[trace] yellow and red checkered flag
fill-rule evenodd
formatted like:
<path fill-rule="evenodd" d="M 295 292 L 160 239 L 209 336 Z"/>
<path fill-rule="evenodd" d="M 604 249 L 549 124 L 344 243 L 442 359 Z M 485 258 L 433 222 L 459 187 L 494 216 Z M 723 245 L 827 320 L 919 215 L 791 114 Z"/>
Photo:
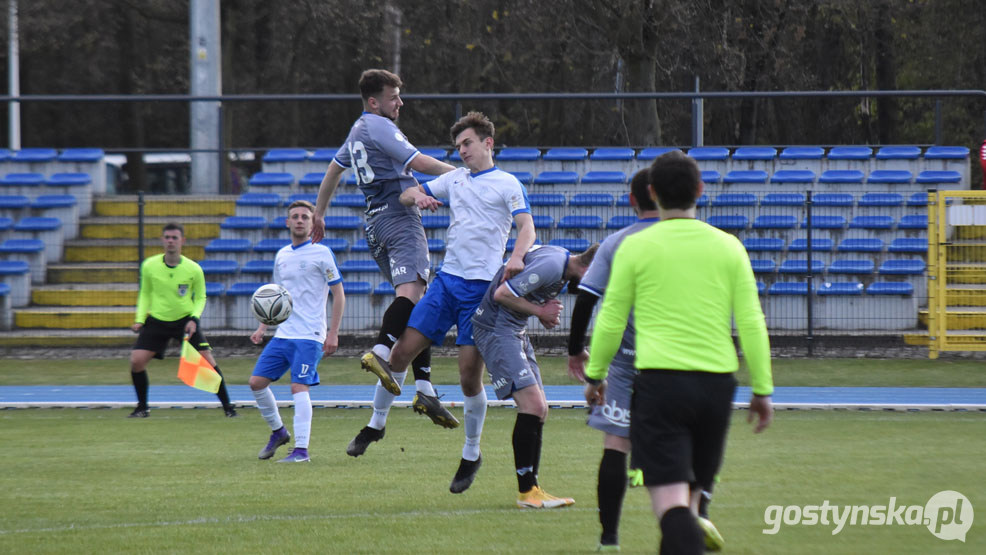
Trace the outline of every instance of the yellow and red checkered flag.
<path fill-rule="evenodd" d="M 182 350 L 177 377 L 183 382 L 191 387 L 212 393 L 218 393 L 222 378 L 209 363 L 190 343 L 187 336 L 183 340 Z"/>

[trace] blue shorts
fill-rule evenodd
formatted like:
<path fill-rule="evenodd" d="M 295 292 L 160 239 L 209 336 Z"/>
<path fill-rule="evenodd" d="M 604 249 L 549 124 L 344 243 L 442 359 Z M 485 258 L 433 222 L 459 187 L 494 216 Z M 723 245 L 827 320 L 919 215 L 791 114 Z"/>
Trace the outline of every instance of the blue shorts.
<path fill-rule="evenodd" d="M 475 345 L 471 318 L 490 285 L 488 280 L 469 280 L 439 271 L 430 284 L 424 296 L 415 306 L 409 319 L 408 326 L 417 330 L 430 339 L 434 344 L 441 345 L 447 333 L 454 324 L 457 328 L 456 346 Z"/>
<path fill-rule="evenodd" d="M 310 386 L 319 384 L 319 377 L 317 371 L 317 367 L 322 355 L 322 343 L 318 341 L 301 339 L 287 339 L 274 337 L 263 350 L 255 365 L 252 375 L 259 376 L 275 381 L 282 377 L 287 370 L 291 370 L 291 382 Z"/>

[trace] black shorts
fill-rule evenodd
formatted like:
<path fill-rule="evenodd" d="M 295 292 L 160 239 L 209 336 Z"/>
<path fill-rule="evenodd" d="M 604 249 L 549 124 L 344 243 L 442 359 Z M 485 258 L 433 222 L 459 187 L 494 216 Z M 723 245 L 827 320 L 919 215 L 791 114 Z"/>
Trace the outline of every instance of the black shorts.
<path fill-rule="evenodd" d="M 659 370 L 642 370 L 635 379 L 631 404 L 631 419 L 630 432 L 633 466 L 642 470 L 645 485 L 654 486 L 683 482 L 709 490 L 721 464 L 732 411 L 732 403 L 737 383 L 733 373 Z"/>
<path fill-rule="evenodd" d="M 191 316 L 174 321 L 164 321 L 148 316 L 138 336 L 133 349 L 138 350 L 146 350 L 155 352 L 154 358 L 163 359 L 165 351 L 171 339 L 183 340 L 185 327 Z M 201 330 L 201 325 L 197 324 L 196 331 L 189 339 L 191 344 L 199 351 L 210 351 L 210 346 Z"/>

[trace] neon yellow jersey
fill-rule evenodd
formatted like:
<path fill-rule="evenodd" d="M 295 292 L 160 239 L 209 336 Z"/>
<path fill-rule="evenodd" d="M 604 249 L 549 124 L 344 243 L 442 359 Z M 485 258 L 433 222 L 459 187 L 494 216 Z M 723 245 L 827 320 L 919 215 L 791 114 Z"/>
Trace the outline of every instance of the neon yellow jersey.
<path fill-rule="evenodd" d="M 175 321 L 191 315 L 196 318 L 200 318 L 206 303 L 206 292 L 204 275 L 200 265 L 183 255 L 179 264 L 173 267 L 167 265 L 164 261 L 164 254 L 148 257 L 141 265 L 141 277 L 135 322 L 144 323 L 148 314 L 161 321 Z"/>
<path fill-rule="evenodd" d="M 605 379 L 610 361 L 618 349 L 631 307 L 636 319 L 636 368 L 704 371 L 722 373 L 735 372 L 740 364 L 732 337 L 732 321 L 734 317 L 744 356 L 750 370 L 753 393 L 767 396 L 773 392 L 769 339 L 754 277 L 747 253 L 738 239 L 703 222 L 692 219 L 673 219 L 660 222 L 625 239 L 615 254 L 610 280 L 593 330 L 587 376 L 596 379 Z"/>

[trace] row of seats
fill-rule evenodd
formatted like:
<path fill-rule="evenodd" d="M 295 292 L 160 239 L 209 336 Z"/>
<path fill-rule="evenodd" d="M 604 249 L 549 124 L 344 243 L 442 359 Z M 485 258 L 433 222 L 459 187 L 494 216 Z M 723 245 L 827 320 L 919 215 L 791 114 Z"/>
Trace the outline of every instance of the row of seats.
<path fill-rule="evenodd" d="M 927 267 L 922 259 L 887 259 L 878 268 L 872 259 L 851 259 L 839 258 L 826 265 L 824 261 L 817 258 L 812 258 L 810 267 L 812 274 L 819 276 L 823 274 L 849 274 L 868 275 L 872 274 L 887 275 L 922 275 Z M 809 261 L 805 259 L 788 259 L 778 264 L 773 260 L 756 258 L 750 260 L 754 273 L 761 274 L 770 274 L 775 273 L 805 275 L 809 269 Z"/>
<path fill-rule="evenodd" d="M 889 215 L 865 215 L 855 216 L 849 219 L 841 215 L 813 215 L 810 225 L 812 229 L 831 230 L 857 229 L 872 230 L 927 230 L 927 216 L 923 214 L 904 215 L 898 220 Z M 808 219 L 789 215 L 760 215 L 752 219 L 742 214 L 710 215 L 706 221 L 711 225 L 724 230 L 739 231 L 750 229 L 805 229 L 809 227 Z M 596 216 L 579 216 L 579 218 L 599 218 Z"/>
<path fill-rule="evenodd" d="M 928 244 L 927 240 L 922 238 L 896 238 L 887 243 L 878 238 L 849 238 L 843 239 L 837 244 L 830 238 L 819 238 L 813 237 L 811 241 L 811 249 L 813 253 L 851 252 L 856 253 L 926 253 Z M 743 240 L 743 245 L 749 253 L 781 253 L 806 252 L 808 248 L 808 242 L 806 238 L 795 238 L 788 243 L 782 238 L 763 238 L 751 237 Z"/>

